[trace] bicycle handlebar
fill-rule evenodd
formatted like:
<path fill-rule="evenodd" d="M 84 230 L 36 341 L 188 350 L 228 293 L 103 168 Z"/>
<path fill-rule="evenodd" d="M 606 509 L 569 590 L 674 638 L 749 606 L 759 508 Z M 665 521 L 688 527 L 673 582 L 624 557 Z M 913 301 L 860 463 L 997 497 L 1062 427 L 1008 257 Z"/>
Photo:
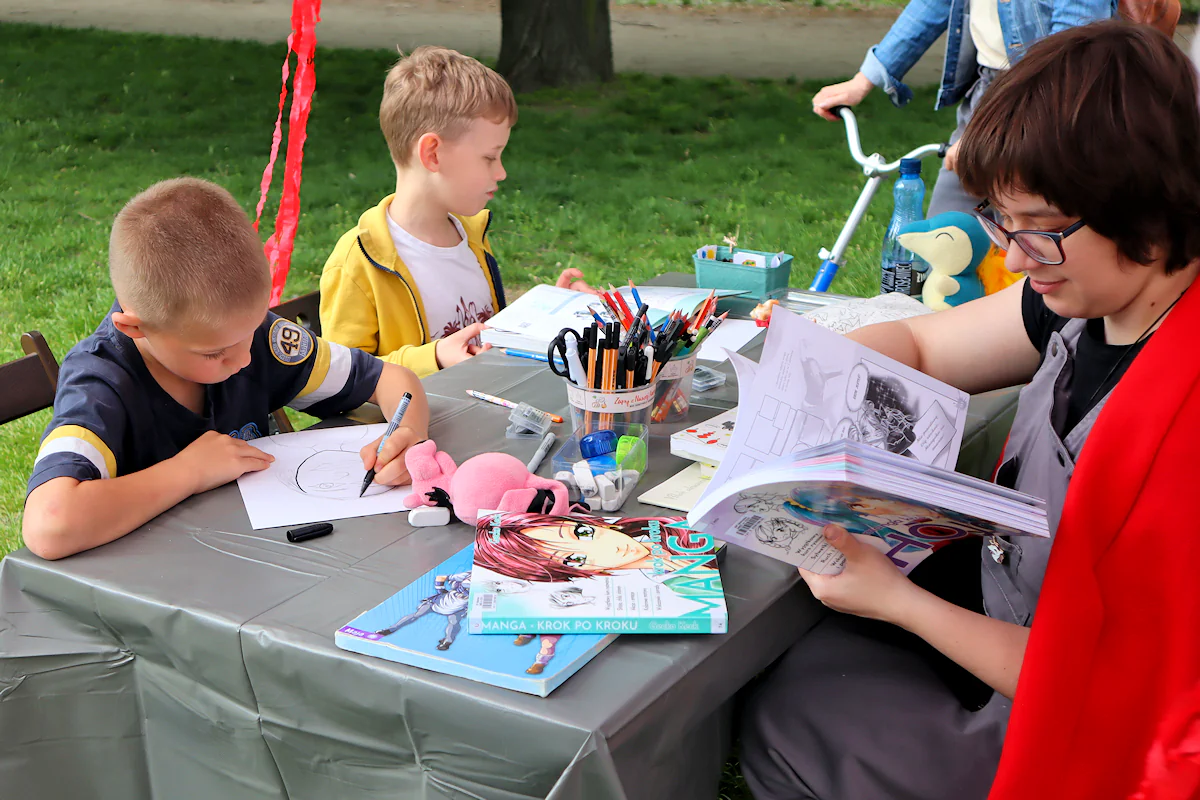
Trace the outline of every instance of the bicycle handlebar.
<path fill-rule="evenodd" d="M 863 153 L 855 115 L 849 106 L 835 106 L 829 111 L 841 116 L 845 124 L 849 149 L 854 160 L 861 165 L 868 176 L 875 176 L 898 170 L 901 159 L 885 163 L 878 153 L 868 156 Z M 939 158 L 944 158 L 949 145 L 945 143 L 922 145 L 901 158 L 923 158 L 936 152 Z"/>

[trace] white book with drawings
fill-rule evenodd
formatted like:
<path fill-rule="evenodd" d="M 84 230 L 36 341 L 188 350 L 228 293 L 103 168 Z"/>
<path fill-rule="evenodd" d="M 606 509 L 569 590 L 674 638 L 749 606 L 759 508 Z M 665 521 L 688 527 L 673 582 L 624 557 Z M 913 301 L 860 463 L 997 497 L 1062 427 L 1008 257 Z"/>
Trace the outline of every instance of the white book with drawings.
<path fill-rule="evenodd" d="M 772 316 L 760 363 L 748 371 L 746 359 L 734 359 L 740 390 L 737 425 L 708 491 L 771 460 L 843 438 L 870 445 L 951 471 L 955 467 L 967 418 L 968 394 L 783 309 L 777 308 Z"/>

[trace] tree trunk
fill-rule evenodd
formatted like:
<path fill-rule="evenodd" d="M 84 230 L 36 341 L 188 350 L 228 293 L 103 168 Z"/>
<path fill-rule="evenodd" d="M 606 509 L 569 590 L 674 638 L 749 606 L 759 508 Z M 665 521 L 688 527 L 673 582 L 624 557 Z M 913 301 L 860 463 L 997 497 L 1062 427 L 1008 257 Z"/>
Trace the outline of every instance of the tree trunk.
<path fill-rule="evenodd" d="M 501 0 L 502 36 L 498 68 L 516 91 L 529 91 L 547 86 L 560 86 L 610 80 L 613 76 L 612 40 L 608 0 Z"/>

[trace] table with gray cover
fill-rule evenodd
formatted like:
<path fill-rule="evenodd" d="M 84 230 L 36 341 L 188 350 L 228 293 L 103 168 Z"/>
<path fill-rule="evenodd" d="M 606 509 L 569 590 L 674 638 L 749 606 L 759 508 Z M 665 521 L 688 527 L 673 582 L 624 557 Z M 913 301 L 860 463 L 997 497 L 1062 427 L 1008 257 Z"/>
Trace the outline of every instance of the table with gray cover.
<path fill-rule="evenodd" d="M 424 798 L 713 798 L 729 746 L 732 696 L 806 631 L 822 613 L 790 566 L 732 547 L 721 569 L 729 609 L 729 632 L 723 635 L 623 636 L 545 699 L 343 651 L 334 646 L 333 631 L 473 541 L 467 525 L 413 529 L 402 514 L 339 521 L 333 535 L 296 546 L 285 541 L 282 529 L 252 530 L 235 484 L 187 500 L 137 531 L 111 544 L 50 564 L 21 549 L 0 563 L 0 783 L 3 798 L 71 798 L 205 800 Z M 432 415 L 431 436 L 457 460 L 497 449 L 526 459 L 538 443 L 504 439 L 507 410 L 467 399 L 464 389 L 476 388 L 566 414 L 562 382 L 538 363 L 488 353 L 426 379 Z M 988 472 L 1008 427 L 1014 392 L 975 397 L 961 462 L 964 471 Z M 652 439 L 650 467 L 639 493 L 686 467 L 661 435 Z M 693 398 L 692 421 L 704 420 L 737 402 L 733 375 L 726 386 Z M 630 501 L 623 513 L 663 513 Z"/>

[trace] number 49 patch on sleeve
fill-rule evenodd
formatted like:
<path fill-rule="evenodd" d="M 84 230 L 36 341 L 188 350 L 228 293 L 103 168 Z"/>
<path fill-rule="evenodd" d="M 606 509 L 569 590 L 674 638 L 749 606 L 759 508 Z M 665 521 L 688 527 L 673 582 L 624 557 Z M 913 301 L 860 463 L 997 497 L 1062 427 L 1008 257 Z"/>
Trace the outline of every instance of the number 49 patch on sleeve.
<path fill-rule="evenodd" d="M 314 341 L 311 333 L 298 325 L 286 319 L 276 319 L 269 330 L 268 338 L 271 352 L 280 363 L 291 366 L 303 363 L 314 350 Z"/>

